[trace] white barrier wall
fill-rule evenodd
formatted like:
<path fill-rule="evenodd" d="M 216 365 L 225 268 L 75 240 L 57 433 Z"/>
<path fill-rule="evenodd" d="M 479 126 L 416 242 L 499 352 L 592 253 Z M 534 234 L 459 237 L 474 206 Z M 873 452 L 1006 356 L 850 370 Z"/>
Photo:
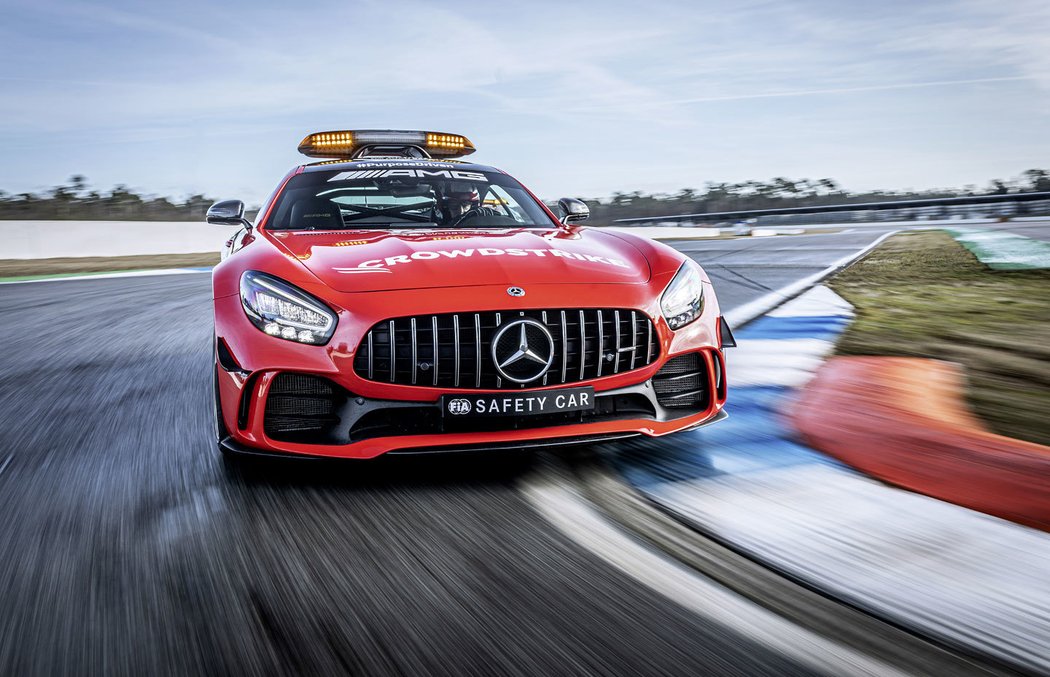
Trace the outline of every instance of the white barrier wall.
<path fill-rule="evenodd" d="M 30 259 L 60 257 L 117 256 L 218 252 L 228 238 L 236 232 L 236 227 L 211 225 L 203 222 L 69 221 L 0 221 L 0 259 Z M 611 228 L 654 238 L 684 238 L 717 236 L 720 231 L 716 228 L 664 227 Z"/>
<path fill-rule="evenodd" d="M 203 222 L 72 221 L 71 221 L 0 221 L 0 259 L 29 259 L 59 257 L 118 256 L 137 255 L 218 252 L 228 238 L 236 232 L 236 227 L 211 225 Z"/>

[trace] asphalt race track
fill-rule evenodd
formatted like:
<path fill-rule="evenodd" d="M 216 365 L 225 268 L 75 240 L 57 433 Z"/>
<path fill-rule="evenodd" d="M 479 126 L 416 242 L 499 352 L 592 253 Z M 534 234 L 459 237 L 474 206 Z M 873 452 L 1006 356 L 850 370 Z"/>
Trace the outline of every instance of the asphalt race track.
<path fill-rule="evenodd" d="M 0 675 L 389 673 L 410 674 L 799 674 L 807 669 L 663 598 L 569 541 L 533 511 L 515 483 L 537 461 L 526 454 L 453 456 L 361 462 L 226 465 L 211 441 L 211 337 L 210 276 L 194 275 L 47 282 L 0 286 L 0 418 Z M 705 266 L 715 282 L 724 311 L 814 272 L 876 240 L 882 230 L 869 228 L 840 234 L 676 243 Z"/>

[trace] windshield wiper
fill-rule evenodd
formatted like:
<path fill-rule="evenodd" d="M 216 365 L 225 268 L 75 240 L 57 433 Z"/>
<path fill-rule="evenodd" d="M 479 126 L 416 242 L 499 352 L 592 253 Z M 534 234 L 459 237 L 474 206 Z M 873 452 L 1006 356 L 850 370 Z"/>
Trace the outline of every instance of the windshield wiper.
<path fill-rule="evenodd" d="M 344 222 L 357 220 L 377 216 L 394 216 L 415 222 L 430 222 L 430 217 L 406 213 L 410 211 L 428 209 L 432 208 L 432 203 L 428 202 L 388 206 L 390 207 L 370 207 L 362 205 L 349 205 L 339 204 L 340 210 L 351 210 L 355 213 L 342 215 Z"/>

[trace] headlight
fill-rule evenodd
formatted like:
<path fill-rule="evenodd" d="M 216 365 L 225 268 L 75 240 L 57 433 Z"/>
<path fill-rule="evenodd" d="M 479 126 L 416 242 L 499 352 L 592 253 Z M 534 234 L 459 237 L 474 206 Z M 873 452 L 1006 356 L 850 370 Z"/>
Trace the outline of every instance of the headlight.
<path fill-rule="evenodd" d="M 671 329 L 676 330 L 689 324 L 699 317 L 703 309 L 703 286 L 698 267 L 690 261 L 686 261 L 679 270 L 664 292 L 661 299 L 661 309 Z"/>
<path fill-rule="evenodd" d="M 319 345 L 326 344 L 333 334 L 336 323 L 336 314 L 318 300 L 301 290 L 275 277 L 256 271 L 247 271 L 241 276 L 240 289 L 242 304 L 248 317 L 256 327 L 269 335 L 301 343 Z"/>

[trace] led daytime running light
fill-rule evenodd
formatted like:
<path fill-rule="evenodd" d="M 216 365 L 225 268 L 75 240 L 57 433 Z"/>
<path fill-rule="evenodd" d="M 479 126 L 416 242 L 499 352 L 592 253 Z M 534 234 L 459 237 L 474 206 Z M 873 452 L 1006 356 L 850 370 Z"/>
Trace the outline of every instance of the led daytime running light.
<path fill-rule="evenodd" d="M 689 324 L 699 318 L 703 310 L 703 285 L 699 269 L 693 262 L 687 261 L 679 270 L 664 292 L 661 298 L 661 309 L 669 326 L 673 331 L 679 329 Z"/>
<path fill-rule="evenodd" d="M 255 326 L 268 335 L 302 343 L 320 345 L 327 343 L 334 331 L 336 320 L 334 312 L 305 292 L 277 278 L 255 271 L 247 271 L 242 275 L 240 289 L 242 305 L 249 319 Z"/>

